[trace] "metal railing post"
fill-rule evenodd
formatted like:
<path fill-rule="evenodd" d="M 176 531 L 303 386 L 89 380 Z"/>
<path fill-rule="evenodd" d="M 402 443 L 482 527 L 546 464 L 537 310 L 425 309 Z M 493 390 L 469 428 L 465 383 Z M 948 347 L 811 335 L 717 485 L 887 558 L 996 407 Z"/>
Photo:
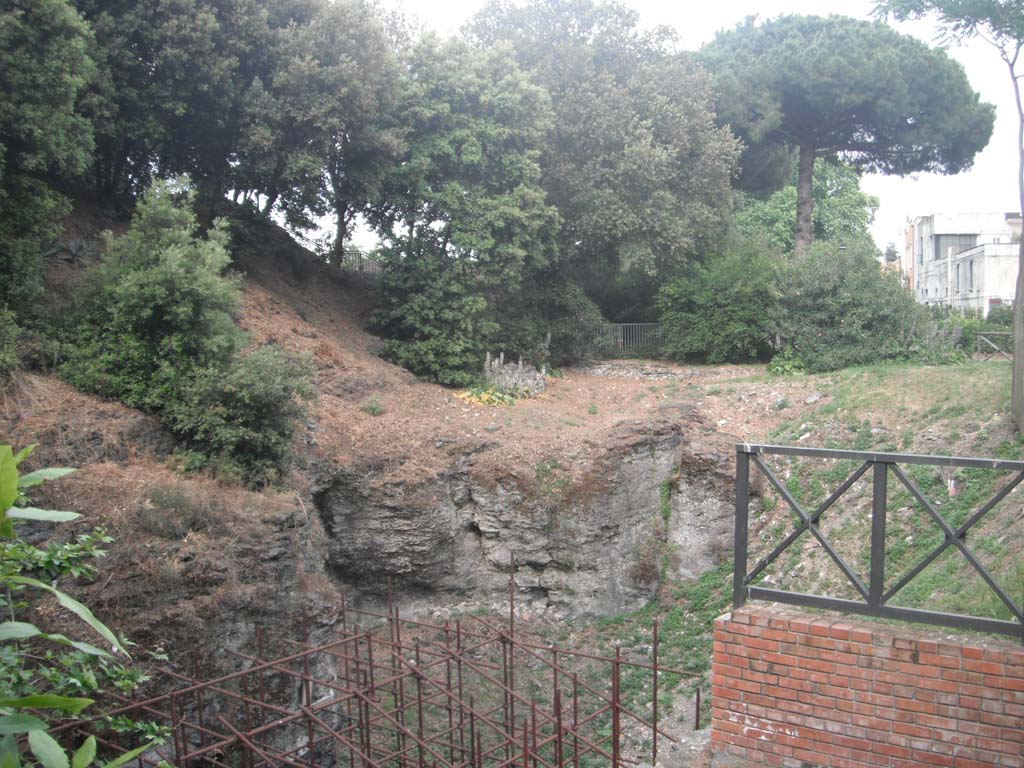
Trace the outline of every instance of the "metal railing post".
<path fill-rule="evenodd" d="M 871 531 L 869 605 L 878 608 L 882 603 L 885 575 L 885 549 L 888 463 L 876 461 L 873 466 L 872 526 Z"/>
<path fill-rule="evenodd" d="M 736 509 L 734 537 L 733 610 L 741 607 L 746 602 L 746 584 L 749 504 L 749 470 L 750 458 L 745 446 L 737 445 L 736 493 Z"/>

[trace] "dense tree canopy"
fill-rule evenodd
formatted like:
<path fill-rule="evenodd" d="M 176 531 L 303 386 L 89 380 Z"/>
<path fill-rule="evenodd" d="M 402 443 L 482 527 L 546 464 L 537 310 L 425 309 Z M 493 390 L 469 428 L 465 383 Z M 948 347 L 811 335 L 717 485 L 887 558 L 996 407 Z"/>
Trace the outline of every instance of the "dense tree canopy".
<path fill-rule="evenodd" d="M 723 247 L 729 235 L 798 252 L 812 233 L 829 240 L 862 238 L 876 203 L 858 190 L 856 170 L 957 170 L 968 165 L 991 131 L 992 111 L 980 103 L 957 66 L 942 54 L 882 26 L 841 18 L 787 17 L 726 32 L 697 56 L 681 51 L 671 30 L 643 28 L 637 14 L 615 0 L 494 0 L 452 41 L 415 33 L 366 0 L 6 0 L 0 11 L 0 304 L 14 306 L 23 325 L 41 287 L 41 261 L 67 195 L 90 196 L 105 211 L 128 215 L 153 183 L 188 174 L 197 210 L 198 231 L 187 233 L 191 249 L 224 237 L 212 222 L 229 198 L 255 216 L 273 217 L 297 233 L 334 230 L 321 238 L 324 259 L 338 263 L 358 223 L 375 231 L 386 269 L 375 319 L 393 359 L 440 382 L 462 383 L 474 376 L 486 348 L 562 363 L 580 354 L 581 328 L 604 320 L 650 320 L 657 309 L 687 318 L 704 311 L 685 296 L 729 287 L 751 244 Z M 144 396 L 159 377 L 146 370 L 166 355 L 130 345 L 112 348 L 83 331 L 67 345 L 82 385 L 156 409 Z M 115 296 L 112 276 L 94 313 L 105 327 L 129 334 L 104 308 L 120 303 L 135 320 L 147 316 L 139 302 L 162 300 L 179 262 L 156 260 L 132 275 L 139 281 Z M 229 393 L 195 390 L 192 405 L 224 403 Z M 100 369 L 89 364 L 136 350 L 139 358 Z M 739 327 L 725 347 L 755 352 Z M 270 358 L 257 357 L 238 377 L 248 382 Z M 668 304 L 655 298 L 668 283 L 674 291 Z M 819 157 L 850 165 L 828 165 L 812 171 Z M 784 222 L 795 215 L 800 224 L 794 237 Z M 188 354 L 207 367 L 201 345 Z M 760 299 L 775 295 L 746 283 Z M 134 384 L 116 385 L 122 373 Z"/>
<path fill-rule="evenodd" d="M 714 125 L 713 100 L 709 80 L 688 54 L 675 53 L 672 36 L 665 30 L 642 31 L 636 13 L 619 4 L 580 0 L 539 0 L 520 6 L 500 1 L 487 5 L 469 27 L 469 38 L 486 47 L 506 40 L 521 67 L 550 94 L 555 116 L 541 146 L 542 186 L 564 221 L 559 234 L 559 249 L 586 289 L 605 288 L 631 269 L 641 274 L 668 274 L 696 252 L 698 244 L 713 239 L 726 221 L 730 200 L 730 184 L 739 146 L 729 131 Z M 629 299 L 631 285 L 625 284 L 617 295 L 605 295 L 602 307 L 612 314 Z"/>
<path fill-rule="evenodd" d="M 831 162 L 820 162 L 815 165 L 813 180 L 813 230 L 816 239 L 832 240 L 853 239 L 863 240 L 870 237 L 869 228 L 879 204 L 879 199 L 860 191 L 858 173 L 849 167 Z M 745 236 L 755 239 L 765 237 L 769 243 L 784 252 L 792 252 L 795 244 L 793 226 L 797 202 L 795 167 L 791 183 L 762 200 L 749 196 L 741 198 L 742 203 L 736 212 L 737 227 Z"/>
<path fill-rule="evenodd" d="M 479 51 L 457 42 L 442 43 L 428 36 L 416 46 L 410 62 L 416 77 L 407 79 L 398 110 L 406 150 L 401 160 L 384 179 L 385 206 L 373 218 L 387 245 L 388 269 L 382 284 L 378 324 L 392 340 L 391 355 L 413 370 L 450 384 L 463 382 L 480 366 L 485 346 L 500 329 L 500 316 L 494 311 L 517 295 L 526 276 L 549 266 L 555 254 L 558 213 L 545 203 L 536 152 L 550 117 L 548 94 L 528 81 L 504 46 Z"/>
<path fill-rule="evenodd" d="M 799 156 L 795 237 L 796 251 L 805 251 L 813 234 L 811 180 L 816 158 L 837 155 L 845 162 L 861 170 L 901 175 L 919 171 L 955 173 L 968 167 L 991 135 L 995 112 L 972 89 L 961 67 L 943 52 L 883 25 L 836 16 L 824 17 L 785 16 L 759 25 L 752 20 L 720 35 L 702 51 L 701 57 L 713 73 L 719 94 L 719 117 L 753 145 L 778 145 L 796 150 Z"/>
<path fill-rule="evenodd" d="M 26 311 L 40 292 L 40 243 L 54 236 L 53 224 L 64 209 L 64 200 L 47 182 L 76 175 L 87 169 L 93 146 L 93 132 L 90 123 L 75 111 L 80 97 L 94 75 L 95 67 L 88 53 L 91 41 L 91 31 L 65 0 L 8 0 L 0 6 L 0 308 L 7 304 Z"/>

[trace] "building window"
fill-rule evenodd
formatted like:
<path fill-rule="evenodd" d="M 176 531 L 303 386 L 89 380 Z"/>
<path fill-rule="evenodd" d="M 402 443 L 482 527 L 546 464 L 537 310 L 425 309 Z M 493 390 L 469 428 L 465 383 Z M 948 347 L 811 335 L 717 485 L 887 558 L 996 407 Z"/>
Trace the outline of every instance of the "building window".
<path fill-rule="evenodd" d="M 935 252 L 933 258 L 936 260 L 945 259 L 949 254 L 954 256 L 975 247 L 977 244 L 978 235 L 974 234 L 944 234 L 934 236 L 935 248 Z"/>
<path fill-rule="evenodd" d="M 967 288 L 970 292 L 974 290 L 974 259 L 968 261 L 967 266 Z"/>

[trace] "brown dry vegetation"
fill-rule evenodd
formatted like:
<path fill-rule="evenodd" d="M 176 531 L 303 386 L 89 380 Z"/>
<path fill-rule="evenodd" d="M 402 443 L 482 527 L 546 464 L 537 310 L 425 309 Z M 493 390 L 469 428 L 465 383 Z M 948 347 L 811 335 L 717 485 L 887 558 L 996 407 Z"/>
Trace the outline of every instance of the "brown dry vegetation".
<path fill-rule="evenodd" d="M 515 476 L 524 485 L 544 483 L 541 468 L 557 466 L 558 479 L 572 492 L 586 488 L 588 477 L 601 474 L 600 460 L 651 423 L 685 419 L 698 423 L 715 443 L 772 441 L 836 447 L 869 447 L 990 455 L 1014 433 L 1003 401 L 1004 364 L 934 369 L 899 366 L 788 379 L 769 377 L 761 366 L 677 366 L 661 362 L 622 361 L 563 371 L 541 396 L 505 407 L 475 405 L 456 398 L 454 391 L 421 381 L 378 357 L 380 342 L 363 328 L 371 304 L 372 286 L 328 269 L 275 226 L 245 220 L 236 232 L 237 266 L 245 273 L 240 321 L 255 343 L 273 341 L 292 353 L 308 354 L 315 363 L 318 398 L 295 445 L 302 460 L 282 490 L 253 494 L 206 477 L 184 476 L 175 470 L 173 443 L 150 416 L 77 392 L 52 376 L 23 373 L 2 392 L 0 427 L 6 443 L 39 443 L 33 465 L 74 465 L 82 468 L 75 476 L 44 490 L 46 504 L 83 511 L 80 529 L 102 524 L 118 540 L 97 582 L 84 590 L 99 612 L 143 642 L 166 637 L 169 626 L 186 645 L 207 620 L 239 608 L 258 613 L 280 588 L 309 595 L 313 611 L 334 599 L 333 586 L 303 571 L 302 558 L 284 557 L 322 547 L 320 524 L 306 507 L 312 478 L 322 465 L 372 469 L 380 482 L 415 481 L 446 471 L 456 457 L 472 452 L 472 470 L 478 478 Z M 64 286 L 78 277 L 71 264 L 63 263 L 50 272 Z M 283 560 L 298 564 L 299 574 L 281 573 Z"/>

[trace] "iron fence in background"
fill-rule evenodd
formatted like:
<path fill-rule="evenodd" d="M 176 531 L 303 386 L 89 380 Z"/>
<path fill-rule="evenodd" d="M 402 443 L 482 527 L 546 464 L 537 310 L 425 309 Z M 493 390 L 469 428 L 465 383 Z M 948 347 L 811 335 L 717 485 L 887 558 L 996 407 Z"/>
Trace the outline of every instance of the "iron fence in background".
<path fill-rule="evenodd" d="M 339 268 L 343 271 L 360 274 L 368 277 L 377 278 L 383 273 L 383 264 L 379 261 L 367 257 L 363 252 L 356 248 L 345 248 L 344 255 Z"/>
<path fill-rule="evenodd" d="M 603 323 L 582 326 L 580 330 L 581 346 L 590 355 L 598 357 L 639 357 L 658 354 L 663 342 L 662 330 L 660 323 Z"/>

